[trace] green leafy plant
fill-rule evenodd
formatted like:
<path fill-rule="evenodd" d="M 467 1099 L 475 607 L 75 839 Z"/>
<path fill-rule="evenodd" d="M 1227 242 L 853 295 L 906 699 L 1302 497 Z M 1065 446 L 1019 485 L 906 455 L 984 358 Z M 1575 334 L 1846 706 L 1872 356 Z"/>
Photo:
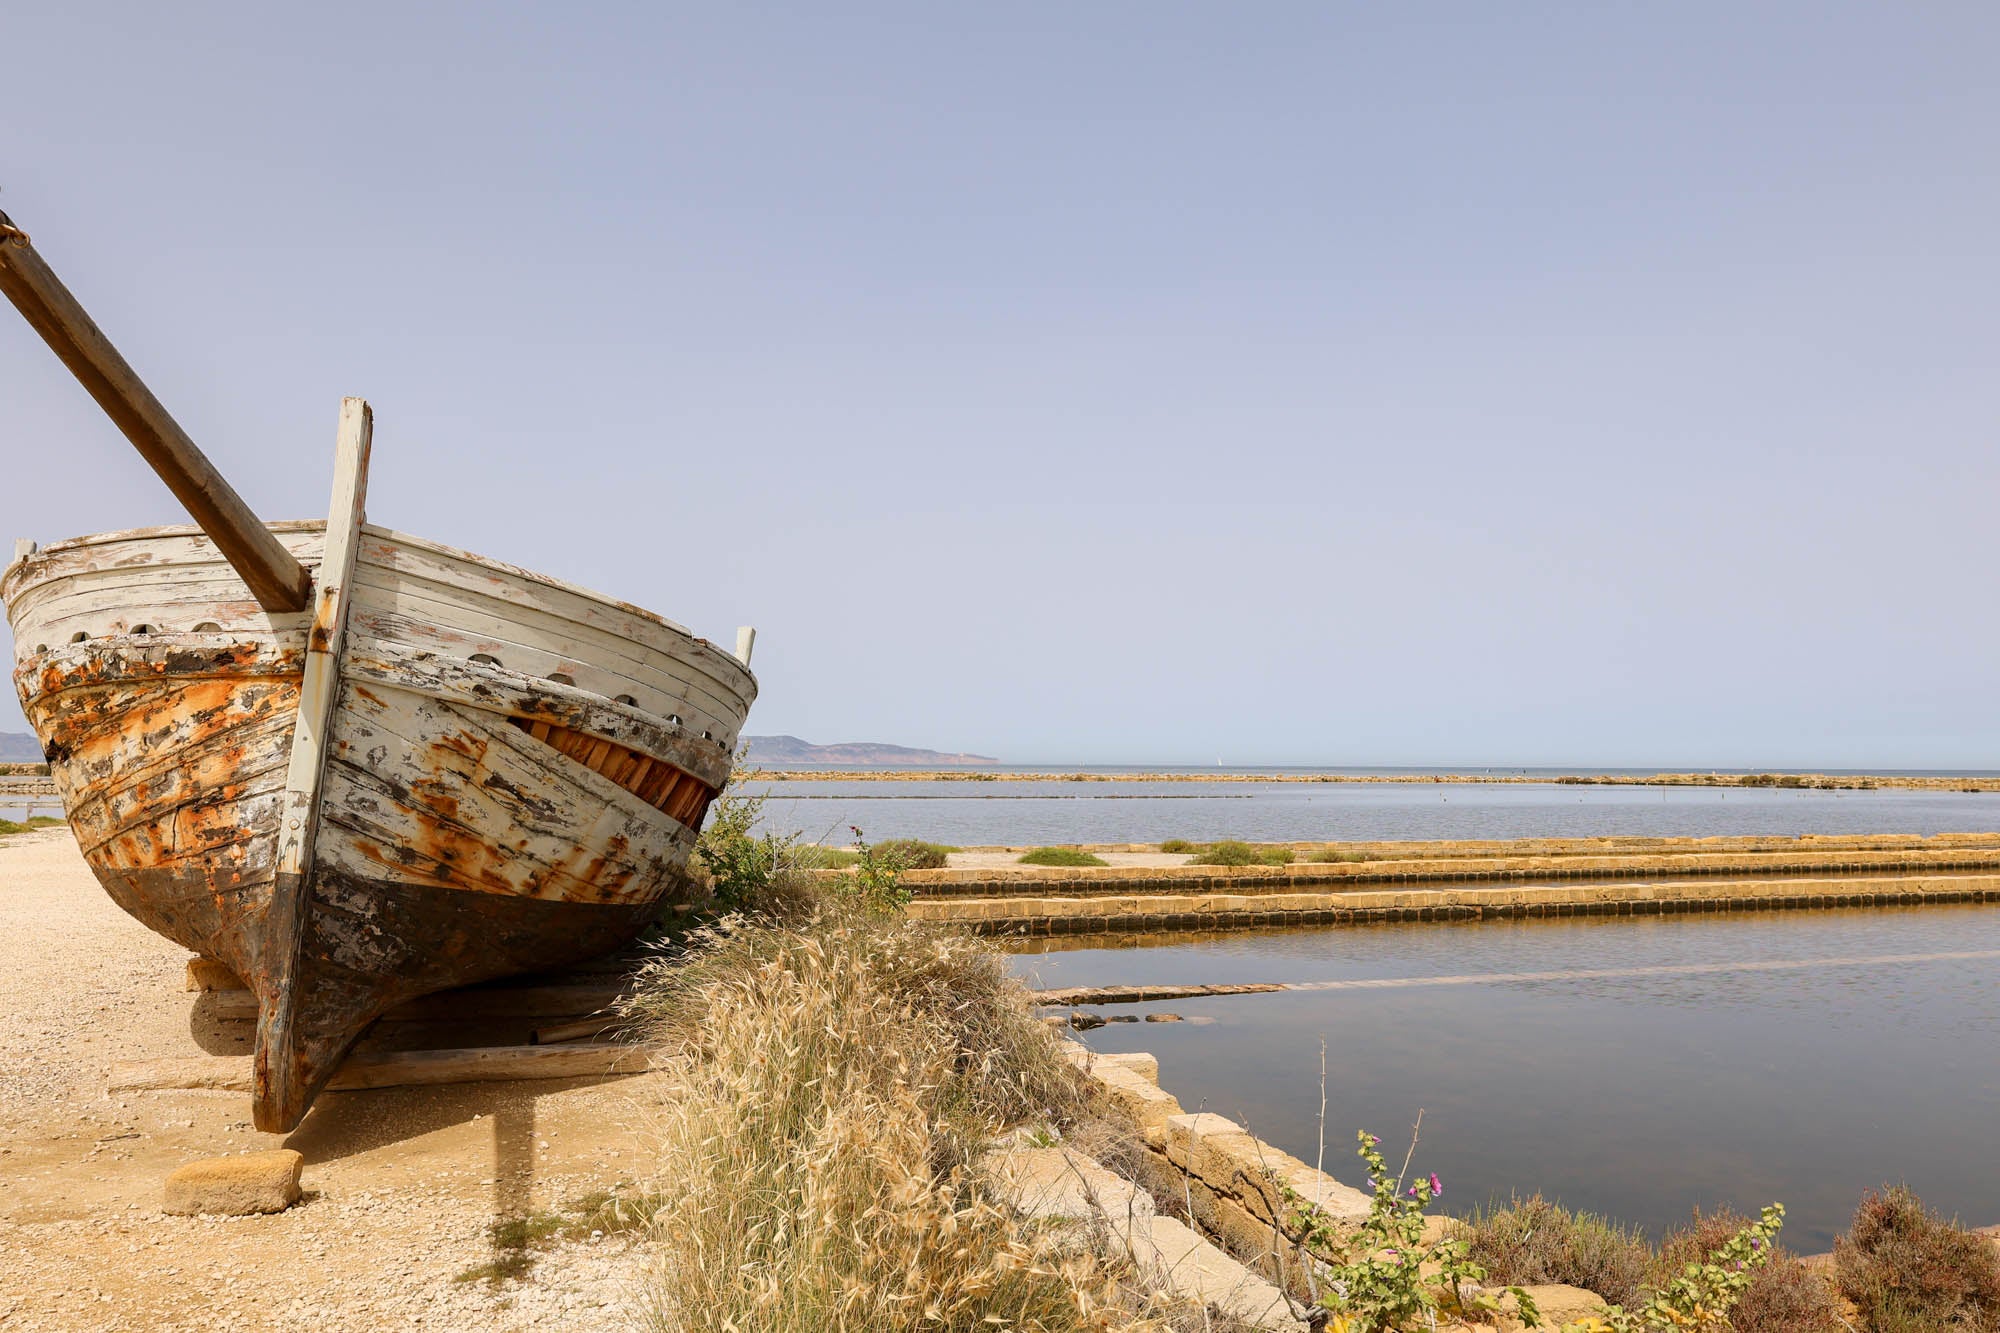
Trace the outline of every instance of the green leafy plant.
<path fill-rule="evenodd" d="M 874 915 L 895 915 L 910 901 L 911 891 L 899 882 L 905 867 L 898 857 L 882 855 L 879 849 L 871 846 L 858 826 L 849 826 L 855 838 L 856 862 L 846 878 L 835 885 L 836 892 L 850 896 L 865 910 Z"/>
<path fill-rule="evenodd" d="M 1184 839 L 1168 839 L 1160 844 L 1159 849 L 1162 853 L 1173 854 L 1193 854 L 1202 851 L 1202 846 Z"/>
<path fill-rule="evenodd" d="M 1102 867 L 1109 863 L 1094 854 L 1069 847 L 1042 847 L 1030 851 L 1020 856 L 1017 861 L 1022 864 L 1061 867 Z"/>
<path fill-rule="evenodd" d="M 1689 1262 L 1633 1312 L 1619 1305 L 1609 1305 L 1601 1319 L 1587 1320 L 1568 1326 L 1579 1333 L 1595 1333 L 1595 1329 L 1608 1329 L 1616 1333 L 1672 1333 L 1679 1330 L 1704 1330 L 1716 1333 L 1730 1329 L 1730 1313 L 1755 1278 L 1756 1271 L 1770 1261 L 1784 1217 L 1783 1205 L 1775 1202 L 1763 1209 L 1757 1222 L 1747 1224 L 1707 1256 L 1706 1262 Z"/>
<path fill-rule="evenodd" d="M 1358 1134 L 1357 1154 L 1367 1166 L 1372 1195 L 1369 1217 L 1351 1231 L 1341 1228 L 1282 1179 L 1271 1176 L 1289 1210 L 1288 1226 L 1305 1258 L 1318 1305 L 1328 1313 L 1322 1326 L 1330 1333 L 1388 1333 L 1433 1328 L 1440 1313 L 1478 1320 L 1496 1317 L 1502 1309 L 1496 1297 L 1478 1288 L 1487 1270 L 1471 1258 L 1467 1242 L 1456 1238 L 1427 1239 L 1424 1208 L 1443 1191 L 1435 1172 L 1405 1185 L 1417 1140 L 1414 1135 L 1401 1172 L 1392 1175 L 1379 1150 L 1380 1139 L 1364 1131 Z M 1540 1327 L 1540 1315 L 1530 1294 L 1518 1287 L 1508 1287 L 1520 1320 L 1528 1328 Z"/>

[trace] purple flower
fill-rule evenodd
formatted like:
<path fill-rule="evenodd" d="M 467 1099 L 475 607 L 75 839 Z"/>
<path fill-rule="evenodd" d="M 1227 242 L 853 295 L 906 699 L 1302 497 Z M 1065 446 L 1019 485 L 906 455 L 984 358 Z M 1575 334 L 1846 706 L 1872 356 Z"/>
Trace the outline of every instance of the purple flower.
<path fill-rule="evenodd" d="M 1434 1172 L 1429 1175 L 1430 1194 L 1432 1198 L 1440 1197 L 1442 1193 L 1442 1185 L 1439 1176 Z"/>

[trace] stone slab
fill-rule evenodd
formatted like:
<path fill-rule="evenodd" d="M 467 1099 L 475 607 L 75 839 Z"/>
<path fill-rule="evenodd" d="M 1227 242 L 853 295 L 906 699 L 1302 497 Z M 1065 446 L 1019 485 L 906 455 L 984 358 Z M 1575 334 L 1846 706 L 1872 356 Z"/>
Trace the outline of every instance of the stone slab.
<path fill-rule="evenodd" d="M 178 1215 L 217 1214 L 236 1216 L 282 1212 L 300 1199 L 303 1156 L 295 1150 L 278 1149 L 198 1161 L 179 1167 L 166 1178 L 163 1212 Z"/>

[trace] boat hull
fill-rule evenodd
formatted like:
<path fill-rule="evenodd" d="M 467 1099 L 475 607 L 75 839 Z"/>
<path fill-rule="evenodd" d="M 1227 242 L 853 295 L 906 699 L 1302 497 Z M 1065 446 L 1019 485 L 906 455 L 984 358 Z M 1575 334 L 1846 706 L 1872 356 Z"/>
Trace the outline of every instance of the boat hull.
<path fill-rule="evenodd" d="M 0 579 L 17 640 L 16 683 L 87 861 L 119 905 L 159 933 L 235 969 L 260 999 L 257 1123 L 289 1130 L 368 1024 L 387 1009 L 432 991 L 564 965 L 617 948 L 693 887 L 686 866 L 707 802 L 721 785 L 755 682 L 736 659 L 649 614 L 528 573 L 386 530 L 364 528 L 317 788 L 317 821 L 303 884 L 286 887 L 277 871 L 309 628 L 302 617 L 267 614 L 247 599 L 198 532 L 173 528 L 87 539 L 30 555 Z M 318 556 L 319 524 L 273 527 L 309 567 Z"/>

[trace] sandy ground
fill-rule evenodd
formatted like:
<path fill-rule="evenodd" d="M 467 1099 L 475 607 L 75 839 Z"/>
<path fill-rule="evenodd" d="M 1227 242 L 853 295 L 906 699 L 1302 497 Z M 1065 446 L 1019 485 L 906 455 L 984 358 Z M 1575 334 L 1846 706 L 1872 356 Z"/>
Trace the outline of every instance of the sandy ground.
<path fill-rule="evenodd" d="M 495 1257 L 486 1229 L 496 1220 L 646 1177 L 648 1129 L 672 1088 L 669 1075 L 326 1094 L 290 1136 L 255 1133 L 246 1095 L 216 1092 L 106 1094 L 106 1074 L 113 1060 L 247 1051 L 249 1024 L 200 1020 L 183 981 L 187 953 L 124 915 L 97 886 L 65 828 L 0 837 L 0 1011 L 7 1029 L 0 1090 L 0 1330 L 159 1330 L 616 1329 L 633 1328 L 648 1255 L 619 1236 L 570 1243 L 547 1252 L 526 1281 L 497 1286 L 453 1279 Z M 235 1219 L 169 1217 L 159 1210 L 165 1174 L 189 1160 L 285 1145 L 304 1154 L 306 1200 L 283 1215 Z"/>

